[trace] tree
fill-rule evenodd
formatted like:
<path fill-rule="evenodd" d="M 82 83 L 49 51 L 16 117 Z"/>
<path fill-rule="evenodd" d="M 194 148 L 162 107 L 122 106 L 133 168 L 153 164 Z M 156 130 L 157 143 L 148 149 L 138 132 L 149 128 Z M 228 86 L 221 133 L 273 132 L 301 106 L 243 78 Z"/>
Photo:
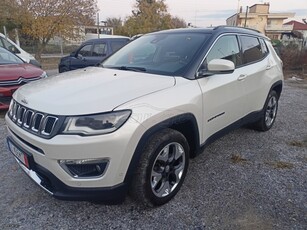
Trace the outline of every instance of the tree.
<path fill-rule="evenodd" d="M 187 23 L 182 19 L 176 16 L 177 17 L 172 17 L 171 20 L 172 28 L 185 28 L 187 27 Z"/>
<path fill-rule="evenodd" d="M 132 16 L 128 17 L 125 24 L 125 27 L 129 33 L 128 35 L 133 35 L 137 34 L 146 33 L 159 30 L 172 28 L 171 17 L 167 10 L 167 6 L 164 2 L 164 0 L 137 0 L 133 11 L 132 12 Z"/>
<path fill-rule="evenodd" d="M 121 35 L 125 34 L 125 29 L 123 25 L 123 22 L 121 18 L 107 18 L 106 21 L 107 26 L 113 27 L 113 30 L 114 34 Z"/>
<path fill-rule="evenodd" d="M 79 26 L 94 24 L 94 18 L 98 10 L 96 0 L 60 0 L 62 1 L 54 0 L 17 0 L 17 7 L 18 15 L 16 19 L 21 25 L 21 32 L 37 41 L 36 57 L 40 59 L 42 51 L 43 51 L 50 40 L 52 38 L 56 35 L 60 35 L 73 40 L 78 34 L 75 29 L 81 27 Z"/>
<path fill-rule="evenodd" d="M 7 32 L 11 31 L 11 30 L 16 28 L 19 27 L 19 26 L 14 19 L 14 16 L 16 16 L 16 1 L 14 0 L 0 0 L 0 28 L 1 31 L 4 25 L 5 26 L 7 30 Z"/>

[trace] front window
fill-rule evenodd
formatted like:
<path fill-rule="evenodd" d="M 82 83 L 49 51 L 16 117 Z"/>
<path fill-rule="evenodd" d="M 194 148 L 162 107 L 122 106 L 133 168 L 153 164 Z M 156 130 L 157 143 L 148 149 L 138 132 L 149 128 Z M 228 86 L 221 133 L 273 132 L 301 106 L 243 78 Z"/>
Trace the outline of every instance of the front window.
<path fill-rule="evenodd" d="M 87 45 L 84 46 L 80 49 L 78 54 L 83 56 L 84 57 L 89 57 L 91 56 L 91 52 L 92 46 L 91 44 Z"/>
<path fill-rule="evenodd" d="M 143 36 L 127 45 L 109 58 L 103 63 L 103 67 L 137 71 L 143 71 L 149 73 L 167 75 L 182 75 L 191 62 L 200 50 L 202 46 L 209 36 L 208 34 L 194 33 L 162 33 L 158 34 L 151 34 Z"/>
<path fill-rule="evenodd" d="M 206 58 L 202 64 L 201 65 L 200 70 L 207 71 L 207 66 L 210 61 L 214 59 L 223 59 L 231 61 L 234 63 L 235 67 L 237 67 L 241 65 L 240 49 L 239 48 L 237 37 L 234 35 L 228 35 L 220 38 L 217 41 L 210 50 Z"/>

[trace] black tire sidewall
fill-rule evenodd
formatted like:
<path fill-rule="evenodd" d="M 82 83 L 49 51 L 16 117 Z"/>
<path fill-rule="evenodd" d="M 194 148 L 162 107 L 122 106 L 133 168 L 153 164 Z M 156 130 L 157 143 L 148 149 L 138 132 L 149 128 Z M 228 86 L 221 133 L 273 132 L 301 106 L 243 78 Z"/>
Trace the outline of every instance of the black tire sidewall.
<path fill-rule="evenodd" d="M 187 171 L 189 163 L 189 147 L 187 142 L 184 136 L 180 133 L 176 131 L 172 130 L 173 131 L 168 134 L 163 134 L 165 135 L 159 137 L 159 139 L 164 140 L 159 144 L 157 146 L 151 155 L 146 169 L 145 188 L 146 193 L 145 196 L 155 205 L 161 205 L 166 203 L 174 197 L 180 189 L 185 178 Z M 185 164 L 183 173 L 180 181 L 176 188 L 168 195 L 164 197 L 157 197 L 153 192 L 151 188 L 151 171 L 157 157 L 162 149 L 169 144 L 174 142 L 179 144 L 184 148 L 185 160 Z M 151 143 L 149 144 L 153 144 L 155 143 Z"/>
<path fill-rule="evenodd" d="M 264 132 L 265 131 L 269 130 L 274 124 L 277 116 L 278 108 L 278 96 L 277 94 L 274 90 L 270 92 L 267 98 L 263 111 L 263 113 L 261 121 Z M 267 126 L 266 121 L 265 123 L 266 116 L 266 112 L 268 105 L 268 104 L 272 97 L 275 97 L 276 99 L 276 114 L 272 123 L 270 126 Z"/>

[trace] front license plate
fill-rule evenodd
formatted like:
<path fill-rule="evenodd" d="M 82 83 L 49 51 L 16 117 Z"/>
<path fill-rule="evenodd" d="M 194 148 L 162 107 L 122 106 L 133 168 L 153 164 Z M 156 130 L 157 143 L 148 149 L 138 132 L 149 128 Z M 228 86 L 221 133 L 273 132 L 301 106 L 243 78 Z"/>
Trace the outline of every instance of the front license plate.
<path fill-rule="evenodd" d="M 29 160 L 27 154 L 25 153 L 17 147 L 10 141 L 8 139 L 8 145 L 9 149 L 14 156 L 23 164 L 28 168 L 29 168 Z"/>

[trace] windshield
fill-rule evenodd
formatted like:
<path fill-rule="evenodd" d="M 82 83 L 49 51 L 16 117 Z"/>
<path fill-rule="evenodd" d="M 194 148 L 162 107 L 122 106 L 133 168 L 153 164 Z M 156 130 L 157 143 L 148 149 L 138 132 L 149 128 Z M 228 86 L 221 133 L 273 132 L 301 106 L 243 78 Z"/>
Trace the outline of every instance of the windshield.
<path fill-rule="evenodd" d="M 208 38 L 208 34 L 194 33 L 172 33 L 171 34 L 165 33 L 145 35 L 130 43 L 114 54 L 104 62 L 102 63 L 104 68 L 113 68 L 131 71 L 138 71 L 156 74 L 169 75 L 174 76 L 174 75 L 178 76 L 182 75 L 201 47 Z"/>
<path fill-rule="evenodd" d="M 15 55 L 13 54 L 9 51 L 3 48 L 0 48 L 0 65 L 13 64 L 23 64 L 24 62 L 19 58 Z"/>

